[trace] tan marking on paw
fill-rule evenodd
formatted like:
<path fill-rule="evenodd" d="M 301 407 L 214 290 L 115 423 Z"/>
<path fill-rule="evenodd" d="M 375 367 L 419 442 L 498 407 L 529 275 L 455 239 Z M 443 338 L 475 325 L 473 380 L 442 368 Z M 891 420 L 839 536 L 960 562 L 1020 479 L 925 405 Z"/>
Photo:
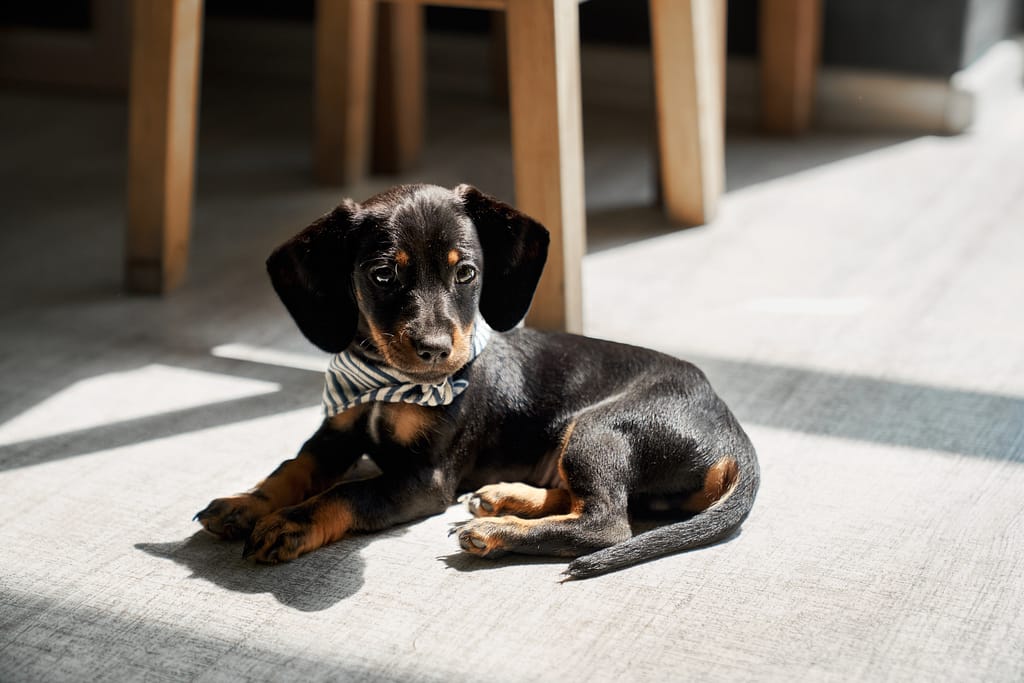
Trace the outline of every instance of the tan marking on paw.
<path fill-rule="evenodd" d="M 259 519 L 273 510 L 270 502 L 248 493 L 215 499 L 194 517 L 206 531 L 225 540 L 235 540 L 247 537 Z"/>
<path fill-rule="evenodd" d="M 497 551 L 504 551 L 507 547 L 507 542 L 527 533 L 532 529 L 547 524 L 576 520 L 581 515 L 571 512 L 563 515 L 554 515 L 533 519 L 526 519 L 512 516 L 498 517 L 483 517 L 468 521 L 460 529 L 458 535 L 460 546 L 466 552 L 483 557 L 489 556 Z"/>
<path fill-rule="evenodd" d="M 492 516 L 513 515 L 523 517 L 538 517 L 568 513 L 571 508 L 571 496 L 566 489 L 546 489 L 534 487 L 523 483 L 500 483 L 485 486 L 479 489 L 473 494 L 476 499 L 476 505 L 470 500 L 470 510 L 477 516 Z"/>
<path fill-rule="evenodd" d="M 308 514 L 290 515 L 288 511 L 296 508 L 280 510 L 260 519 L 246 543 L 242 556 L 262 563 L 273 564 L 290 561 L 339 539 L 352 527 L 354 515 L 350 505 L 346 501 L 313 499 L 302 507 L 312 507 Z"/>
<path fill-rule="evenodd" d="M 459 531 L 458 536 L 460 547 L 466 552 L 476 556 L 485 557 L 495 551 L 503 550 L 501 540 L 495 533 L 488 531 L 486 525 L 494 521 L 494 518 L 471 520 Z"/>
<path fill-rule="evenodd" d="M 318 468 L 315 457 L 306 453 L 301 453 L 295 458 L 284 462 L 270 475 L 262 481 L 253 489 L 252 494 L 265 497 L 269 504 L 270 511 L 297 504 L 306 498 L 313 489 L 314 479 Z"/>

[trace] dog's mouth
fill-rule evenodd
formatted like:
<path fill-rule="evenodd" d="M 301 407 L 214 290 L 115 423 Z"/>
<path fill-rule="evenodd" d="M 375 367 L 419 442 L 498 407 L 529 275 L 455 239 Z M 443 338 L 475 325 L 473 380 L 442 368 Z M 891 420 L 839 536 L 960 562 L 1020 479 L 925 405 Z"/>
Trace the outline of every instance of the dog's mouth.
<path fill-rule="evenodd" d="M 427 370 L 416 370 L 400 367 L 395 367 L 415 383 L 426 385 L 437 385 L 442 384 L 460 368 L 449 370 L 441 370 L 434 368 Z"/>
<path fill-rule="evenodd" d="M 449 377 L 457 372 L 469 361 L 471 354 L 470 344 L 468 343 L 469 335 L 457 333 L 454 337 L 452 350 L 443 359 L 423 360 L 407 337 L 398 337 L 402 342 L 379 345 L 377 349 L 384 363 L 405 375 L 414 383 L 429 385 L 443 384 Z"/>
<path fill-rule="evenodd" d="M 468 362 L 470 353 L 468 348 L 455 348 L 449 356 L 443 361 L 422 361 L 411 347 L 399 348 L 391 347 L 383 354 L 385 362 L 417 383 L 435 385 L 443 383 L 446 379 L 457 372 Z"/>

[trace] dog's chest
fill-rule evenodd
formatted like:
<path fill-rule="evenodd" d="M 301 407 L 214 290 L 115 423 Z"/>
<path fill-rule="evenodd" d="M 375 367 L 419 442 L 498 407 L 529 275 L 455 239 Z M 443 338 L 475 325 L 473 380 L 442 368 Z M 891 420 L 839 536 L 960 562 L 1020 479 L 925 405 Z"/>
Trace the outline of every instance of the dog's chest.
<path fill-rule="evenodd" d="M 439 407 L 422 406 L 415 404 L 374 402 L 371 406 L 367 424 L 367 433 L 375 446 L 388 442 L 407 447 L 429 436 L 433 431 L 442 411 Z"/>

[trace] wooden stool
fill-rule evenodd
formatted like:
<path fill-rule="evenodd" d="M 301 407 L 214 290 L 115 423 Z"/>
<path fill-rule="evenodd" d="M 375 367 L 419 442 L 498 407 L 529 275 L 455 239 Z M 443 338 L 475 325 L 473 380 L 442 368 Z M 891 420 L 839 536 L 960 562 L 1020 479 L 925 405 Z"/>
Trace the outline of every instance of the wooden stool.
<path fill-rule="evenodd" d="M 541 221 L 553 235 L 548 262 L 527 321 L 536 328 L 582 331 L 582 259 L 586 249 L 579 71 L 578 0 L 346 0 L 318 0 L 317 8 L 316 176 L 323 182 L 344 183 L 362 177 L 372 155 L 375 167 L 401 171 L 417 154 L 421 137 L 423 111 L 422 4 L 504 11 L 505 17 L 511 134 L 517 207 Z M 666 211 L 674 222 L 699 225 L 710 220 L 723 188 L 725 9 L 723 0 L 650 0 L 658 112 L 662 190 Z M 374 48 L 374 4 L 381 8 L 382 42 L 377 77 L 377 128 L 370 126 Z M 372 154 L 368 142 L 377 133 Z"/>
<path fill-rule="evenodd" d="M 377 5 L 383 6 L 384 35 L 378 74 L 378 101 L 389 131 L 385 165 L 402 166 L 416 155 L 422 128 L 422 4 L 434 4 L 506 11 L 511 130 L 517 206 L 545 224 L 553 234 L 549 260 L 527 322 L 545 329 L 582 330 L 581 264 L 585 249 L 585 230 L 577 0 L 317 0 L 314 174 L 322 181 L 338 183 L 356 180 L 366 171 L 369 156 L 371 87 L 374 75 Z M 193 187 L 195 123 L 201 35 L 202 0 L 133 0 L 133 34 L 130 107 L 128 210 L 125 282 L 129 291 L 157 293 L 171 290 L 181 281 L 186 267 Z M 650 0 L 662 191 L 668 217 L 682 224 L 702 224 L 712 219 L 724 182 L 725 0 Z M 806 51 L 776 49 L 778 81 L 785 85 L 814 71 L 790 69 L 794 61 L 806 60 Z M 764 6 L 817 6 L 821 0 L 764 0 Z M 792 104 L 809 97 L 810 89 L 790 87 Z M 785 17 L 771 25 L 793 26 Z"/>

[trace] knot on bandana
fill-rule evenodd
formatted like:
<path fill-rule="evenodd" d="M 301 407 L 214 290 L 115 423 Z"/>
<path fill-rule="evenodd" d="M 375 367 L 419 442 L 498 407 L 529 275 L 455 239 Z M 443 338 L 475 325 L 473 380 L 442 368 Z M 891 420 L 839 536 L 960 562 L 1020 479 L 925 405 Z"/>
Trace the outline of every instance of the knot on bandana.
<path fill-rule="evenodd" d="M 447 378 L 439 384 L 422 384 L 387 365 L 371 362 L 347 350 L 337 354 L 332 358 L 326 373 L 323 395 L 323 409 L 326 417 L 333 417 L 356 405 L 372 402 L 408 403 L 426 406 L 440 406 L 449 404 L 468 387 L 468 380 Z M 491 330 L 479 315 L 475 321 L 471 342 L 471 354 L 467 364 L 476 358 L 485 348 L 490 336 Z"/>

